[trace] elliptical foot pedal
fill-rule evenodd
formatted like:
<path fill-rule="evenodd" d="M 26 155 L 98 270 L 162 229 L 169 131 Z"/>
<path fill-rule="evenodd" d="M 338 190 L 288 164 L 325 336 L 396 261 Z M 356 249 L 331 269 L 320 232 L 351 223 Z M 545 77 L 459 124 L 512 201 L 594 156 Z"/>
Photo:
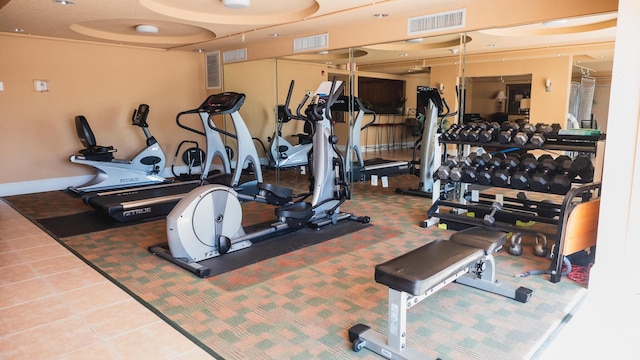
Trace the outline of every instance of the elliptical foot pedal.
<path fill-rule="evenodd" d="M 291 201 L 293 195 L 293 191 L 292 189 L 273 184 L 265 183 L 258 183 L 257 187 L 261 195 L 264 196 L 268 204 L 279 206 L 283 205 Z"/>
<path fill-rule="evenodd" d="M 284 218 L 288 226 L 293 229 L 298 229 L 303 227 L 307 225 L 314 213 L 313 208 L 311 204 L 306 202 L 299 202 L 285 205 L 275 209 L 275 213 L 278 218 Z"/>

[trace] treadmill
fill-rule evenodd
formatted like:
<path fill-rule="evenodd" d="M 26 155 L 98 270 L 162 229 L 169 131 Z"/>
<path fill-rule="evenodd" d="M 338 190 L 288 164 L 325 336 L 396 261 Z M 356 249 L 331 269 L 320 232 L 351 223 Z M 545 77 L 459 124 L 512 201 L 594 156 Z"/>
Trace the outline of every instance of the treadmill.
<path fill-rule="evenodd" d="M 180 112 L 176 117 L 177 126 L 206 137 L 206 160 L 199 180 L 154 185 L 85 195 L 82 199 L 86 204 L 120 222 L 126 222 L 165 217 L 185 195 L 199 186 L 211 183 L 223 184 L 242 192 L 251 192 L 257 183 L 262 181 L 262 175 L 258 156 L 250 134 L 238 111 L 246 98 L 245 94 L 230 92 L 210 95 L 198 108 Z M 220 134 L 236 138 L 239 150 L 236 166 L 232 174 L 230 161 Z M 216 127 L 212 119 L 216 115 L 230 114 L 236 131 L 235 135 Z M 181 117 L 188 114 L 198 114 L 203 124 L 204 132 L 185 125 L 180 121 Z M 241 183 L 242 168 L 247 160 L 253 165 L 256 180 Z M 208 177 L 212 162 L 216 156 L 220 158 L 224 169 L 223 173 Z"/>
<path fill-rule="evenodd" d="M 410 161 L 387 160 L 382 158 L 376 158 L 363 160 L 361 148 L 361 131 L 362 131 L 376 122 L 376 113 L 372 110 L 365 107 L 358 97 L 340 96 L 330 109 L 333 111 L 338 111 L 349 112 L 349 101 L 353 98 L 353 111 L 356 113 L 355 118 L 349 130 L 349 137 L 347 147 L 347 155 L 352 151 L 355 153 L 357 161 L 348 161 L 352 158 L 348 155 L 345 163 L 346 171 L 354 181 L 365 181 L 370 179 L 371 175 L 384 176 L 390 176 L 408 173 L 410 168 Z M 363 120 L 365 115 L 372 115 L 372 120 L 363 126 Z"/>

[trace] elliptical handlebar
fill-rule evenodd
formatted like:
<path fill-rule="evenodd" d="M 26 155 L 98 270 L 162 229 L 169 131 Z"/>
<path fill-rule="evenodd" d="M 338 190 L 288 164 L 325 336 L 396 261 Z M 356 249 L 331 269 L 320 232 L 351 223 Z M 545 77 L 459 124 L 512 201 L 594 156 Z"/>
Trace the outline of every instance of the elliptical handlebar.
<path fill-rule="evenodd" d="M 304 105 L 309 97 L 306 93 L 305 96 L 301 103 L 297 106 L 296 115 L 292 114 L 289 108 L 295 82 L 295 80 L 291 80 L 288 92 L 283 109 L 286 116 L 292 119 L 301 120 L 308 120 L 305 116 L 301 114 L 301 110 Z"/>

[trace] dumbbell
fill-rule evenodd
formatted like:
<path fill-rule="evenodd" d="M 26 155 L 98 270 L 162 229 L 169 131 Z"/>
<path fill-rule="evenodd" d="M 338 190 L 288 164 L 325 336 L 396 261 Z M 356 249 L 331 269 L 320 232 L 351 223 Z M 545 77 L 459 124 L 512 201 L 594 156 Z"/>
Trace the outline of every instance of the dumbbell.
<path fill-rule="evenodd" d="M 536 191 L 540 191 L 544 192 L 549 191 L 550 187 L 550 180 L 557 170 L 558 165 L 553 158 L 544 158 L 541 162 L 539 161 L 538 171 L 531 176 L 530 181 L 530 189 Z"/>
<path fill-rule="evenodd" d="M 517 171 L 519 164 L 519 158 L 515 155 L 510 155 L 502 161 L 500 169 L 496 169 L 493 173 L 492 178 L 492 185 L 500 187 L 509 187 L 511 175 Z"/>
<path fill-rule="evenodd" d="M 555 175 L 551 178 L 549 190 L 553 193 L 558 194 L 566 194 L 570 190 L 572 182 L 576 175 L 575 171 L 571 167 L 573 162 L 570 157 L 564 155 L 560 155 L 554 160 L 558 165 Z"/>
<path fill-rule="evenodd" d="M 528 123 L 524 123 L 521 127 L 519 132 L 514 136 L 513 140 L 516 144 L 520 146 L 524 146 L 534 134 L 536 129 L 535 125 Z"/>
<path fill-rule="evenodd" d="M 488 186 L 492 184 L 492 178 L 493 172 L 497 169 L 501 168 L 501 162 L 507 157 L 502 153 L 498 153 L 493 155 L 490 160 L 486 163 L 485 168 L 479 171 L 478 170 L 477 181 L 482 185 Z"/>
<path fill-rule="evenodd" d="M 434 174 L 437 179 L 444 180 L 448 179 L 450 175 L 451 171 L 451 169 L 457 165 L 457 160 L 454 158 L 449 158 L 436 170 Z"/>
<path fill-rule="evenodd" d="M 480 123 L 475 122 L 472 122 L 465 124 L 465 128 L 458 132 L 458 140 L 461 141 L 467 141 L 468 139 L 469 133 L 473 131 L 478 128 L 479 124 Z"/>
<path fill-rule="evenodd" d="M 579 176 L 582 181 L 589 182 L 593 181 L 594 175 L 594 168 L 592 163 L 589 157 L 582 155 L 578 155 L 573 161 L 571 165 L 571 171 L 575 172 L 576 176 Z"/>
<path fill-rule="evenodd" d="M 511 122 L 504 122 L 502 125 L 502 131 L 498 134 L 497 139 L 501 144 L 506 144 L 510 142 L 511 142 L 512 138 L 518 131 L 519 130 L 519 126 L 515 123 Z"/>
<path fill-rule="evenodd" d="M 461 181 L 462 175 L 464 169 L 471 166 L 472 162 L 472 160 L 468 157 L 464 157 L 466 158 L 462 158 L 453 168 L 452 166 L 449 176 L 450 179 L 457 182 Z"/>
<path fill-rule="evenodd" d="M 495 222 L 495 214 L 502 209 L 502 205 L 501 203 L 496 201 L 492 203 L 492 209 L 490 213 L 484 216 L 482 221 L 484 225 L 490 226 L 494 224 Z"/>
<path fill-rule="evenodd" d="M 538 167 L 538 162 L 535 157 L 531 157 L 527 156 L 523 160 L 522 157 L 518 167 L 518 171 L 515 172 L 511 178 L 511 187 L 521 190 L 525 190 L 529 187 L 530 177 L 533 173 L 535 173 Z"/>
<path fill-rule="evenodd" d="M 478 140 L 483 143 L 486 143 L 491 141 L 496 138 L 500 130 L 500 124 L 497 122 L 492 122 L 487 125 L 487 127 L 485 130 L 481 132 Z"/>
<path fill-rule="evenodd" d="M 546 142 L 546 138 L 548 134 L 552 134 L 557 133 L 562 127 L 557 123 L 551 124 L 553 125 L 543 124 L 540 123 L 536 125 L 536 131 L 533 135 L 529 141 L 532 145 L 538 147 L 542 145 Z"/>
<path fill-rule="evenodd" d="M 445 140 L 455 140 L 452 136 L 460 127 L 457 123 L 453 123 L 441 136 L 441 138 Z"/>
<path fill-rule="evenodd" d="M 485 122 L 483 123 L 479 123 L 476 128 L 470 131 L 467 136 L 467 141 L 470 142 L 478 142 L 481 132 L 487 130 L 487 123 Z"/>

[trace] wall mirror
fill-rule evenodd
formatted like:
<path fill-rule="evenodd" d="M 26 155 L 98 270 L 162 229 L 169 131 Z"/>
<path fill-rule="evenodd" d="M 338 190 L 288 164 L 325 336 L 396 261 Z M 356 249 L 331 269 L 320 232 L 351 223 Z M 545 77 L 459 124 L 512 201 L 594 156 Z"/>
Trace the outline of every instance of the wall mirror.
<path fill-rule="evenodd" d="M 578 78 L 585 69 L 598 78 L 599 91 L 608 93 L 607 79 L 610 75 L 615 34 L 615 13 L 570 20 L 551 29 L 543 23 L 505 28 L 474 31 L 463 34 L 439 35 L 381 44 L 373 44 L 344 49 L 331 50 L 242 63 L 223 64 L 225 88 L 252 94 L 246 105 L 258 103 L 258 109 L 252 109 L 247 118 L 254 135 L 266 144 L 277 128 L 277 105 L 283 102 L 291 80 L 297 80 L 292 99 L 297 103 L 306 92 L 313 91 L 321 80 L 335 77 L 347 83 L 345 94 L 359 96 L 380 113 L 376 121 L 380 126 L 362 132 L 362 144 L 367 152 L 413 145 L 411 132 L 397 131 L 407 120 L 416 117 L 417 100 L 416 91 L 419 86 L 430 86 L 438 89 L 453 111 L 459 111 L 460 116 L 478 113 L 483 118 L 492 119 L 495 114 L 502 113 L 510 118 L 528 115 L 532 122 L 565 122 L 572 79 Z M 341 146 L 346 146 L 353 114 L 345 114 L 336 128 Z M 291 141 L 293 135 L 302 132 L 303 124 L 294 123 L 282 128 L 282 136 Z M 501 89 L 482 89 L 496 85 L 499 80 L 506 97 L 501 101 L 496 100 Z M 528 111 L 521 103 L 527 94 L 530 100 Z M 399 84 L 403 86 L 378 86 L 376 82 Z M 590 24 L 588 32 L 582 33 L 585 24 Z M 598 119 L 598 124 L 606 124 L 606 119 Z M 528 94 L 523 85 L 529 86 Z M 494 78 L 492 86 L 488 78 Z M 464 94 L 464 102 L 458 94 Z M 596 96 L 594 102 L 603 98 Z"/>

